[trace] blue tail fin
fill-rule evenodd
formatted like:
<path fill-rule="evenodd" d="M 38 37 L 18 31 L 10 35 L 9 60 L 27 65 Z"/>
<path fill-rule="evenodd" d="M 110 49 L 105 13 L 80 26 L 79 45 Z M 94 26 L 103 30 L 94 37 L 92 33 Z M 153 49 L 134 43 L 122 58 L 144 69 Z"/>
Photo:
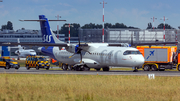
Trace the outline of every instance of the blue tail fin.
<path fill-rule="evenodd" d="M 58 39 L 57 38 L 50 28 L 50 26 L 48 20 L 45 16 L 46 15 L 39 15 L 39 20 L 43 20 L 39 22 L 41 23 L 40 24 L 42 35 L 42 39 L 44 43 L 64 43 Z"/>

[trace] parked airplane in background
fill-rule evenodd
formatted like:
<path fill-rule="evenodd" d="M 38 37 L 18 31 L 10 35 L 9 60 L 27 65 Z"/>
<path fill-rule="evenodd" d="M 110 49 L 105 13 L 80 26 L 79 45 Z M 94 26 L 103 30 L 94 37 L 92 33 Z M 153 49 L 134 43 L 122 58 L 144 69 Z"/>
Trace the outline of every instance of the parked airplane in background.
<path fill-rule="evenodd" d="M 22 57 L 20 58 L 25 58 L 29 55 L 36 55 L 36 54 L 35 50 L 31 49 L 25 49 L 25 47 L 23 47 L 20 45 L 16 46 L 18 47 L 9 47 L 12 48 L 17 48 L 19 49 L 15 51 L 15 54 L 19 55 L 18 56 L 18 58 Z M 18 39 L 18 43 L 20 43 L 19 38 Z"/>

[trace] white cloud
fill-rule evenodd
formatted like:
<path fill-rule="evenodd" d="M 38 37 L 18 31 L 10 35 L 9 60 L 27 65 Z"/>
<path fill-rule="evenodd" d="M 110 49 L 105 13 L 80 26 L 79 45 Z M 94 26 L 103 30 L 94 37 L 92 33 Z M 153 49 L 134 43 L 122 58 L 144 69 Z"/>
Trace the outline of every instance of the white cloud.
<path fill-rule="evenodd" d="M 0 8 L 4 8 L 4 5 L 0 5 Z"/>
<path fill-rule="evenodd" d="M 1 11 L 0 16 L 2 16 L 0 17 L 5 16 L 9 14 L 9 11 L 4 10 L 6 11 Z"/>
<path fill-rule="evenodd" d="M 58 3 L 61 5 L 67 7 L 69 7 L 72 6 L 66 3 Z"/>
<path fill-rule="evenodd" d="M 167 4 L 159 3 L 152 5 L 153 10 L 154 9 L 158 9 L 158 10 L 167 8 L 167 9 L 171 8 L 171 6 Z"/>
<path fill-rule="evenodd" d="M 151 19 L 146 17 L 149 13 L 149 11 L 136 9 L 130 9 L 130 10 L 123 8 L 119 9 L 115 9 L 111 12 L 107 12 L 105 16 L 106 16 L 106 21 L 112 23 L 123 23 L 128 26 L 132 26 L 136 27 L 143 28 L 143 29 L 147 27 L 147 25 L 146 25 L 150 20 L 148 19 Z"/>

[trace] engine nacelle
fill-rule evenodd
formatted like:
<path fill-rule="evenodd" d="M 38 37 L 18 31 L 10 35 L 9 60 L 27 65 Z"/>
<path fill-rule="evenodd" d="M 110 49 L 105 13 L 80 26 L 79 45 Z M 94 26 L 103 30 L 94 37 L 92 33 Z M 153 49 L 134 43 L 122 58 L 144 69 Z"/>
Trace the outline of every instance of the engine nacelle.
<path fill-rule="evenodd" d="M 17 51 L 16 49 L 15 54 L 19 54 L 20 53 L 18 49 Z"/>
<path fill-rule="evenodd" d="M 66 49 L 68 52 L 75 53 L 76 51 L 75 52 L 76 46 L 77 45 L 71 45 L 68 47 L 66 47 Z"/>

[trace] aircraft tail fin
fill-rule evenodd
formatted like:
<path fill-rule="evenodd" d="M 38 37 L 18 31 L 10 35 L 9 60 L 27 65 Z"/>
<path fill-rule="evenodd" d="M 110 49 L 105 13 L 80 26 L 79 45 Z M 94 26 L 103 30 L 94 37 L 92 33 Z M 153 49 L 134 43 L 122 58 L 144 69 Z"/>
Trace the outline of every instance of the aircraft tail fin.
<path fill-rule="evenodd" d="M 49 20 L 44 16 L 46 15 L 39 15 L 39 20 L 19 20 L 22 21 L 35 21 L 40 22 L 41 31 L 42 35 L 42 39 L 43 43 L 65 43 L 63 42 L 58 39 L 57 38 L 53 32 L 50 28 L 49 21 L 67 21 L 65 20 Z"/>
<path fill-rule="evenodd" d="M 18 45 L 19 50 L 20 49 L 24 49 L 20 46 L 22 45 Z M 20 43 L 19 37 L 17 40 L 17 43 Z"/>
<path fill-rule="evenodd" d="M 50 28 L 49 21 L 53 21 L 54 20 L 49 20 L 44 16 L 46 15 L 39 15 L 40 24 L 42 35 L 42 39 L 44 43 L 65 43 L 63 42 L 58 39 L 57 38 L 53 32 Z"/>

